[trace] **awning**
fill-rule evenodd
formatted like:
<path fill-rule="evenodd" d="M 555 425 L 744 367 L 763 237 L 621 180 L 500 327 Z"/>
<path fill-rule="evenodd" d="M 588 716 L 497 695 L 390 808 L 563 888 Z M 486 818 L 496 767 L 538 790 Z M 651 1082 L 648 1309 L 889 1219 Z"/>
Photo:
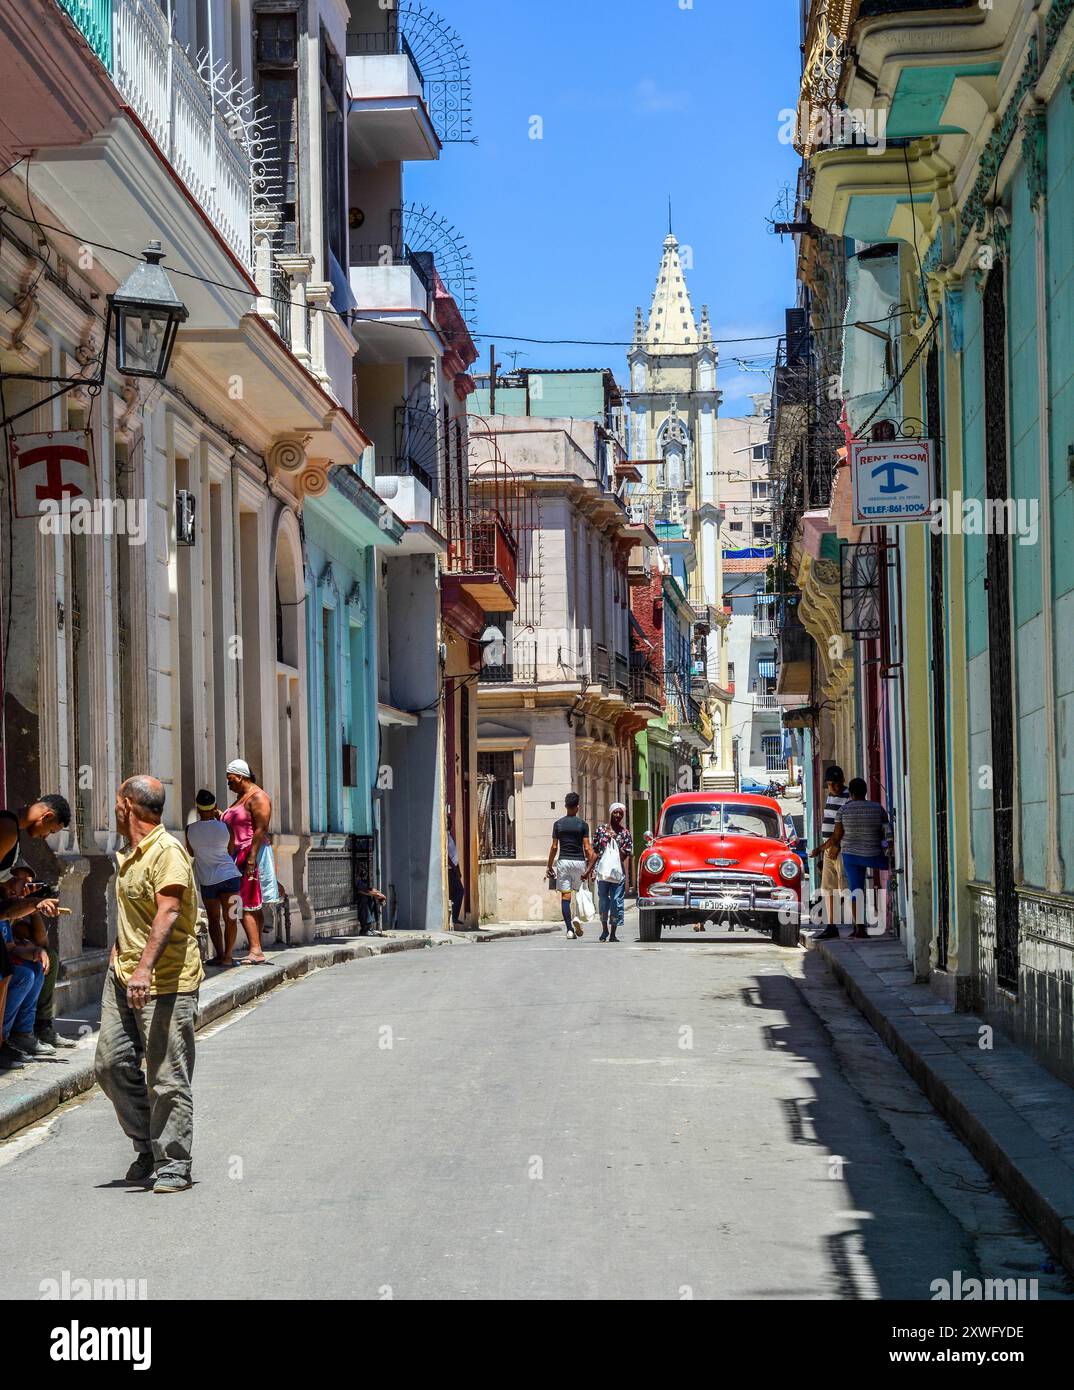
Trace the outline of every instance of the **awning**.
<path fill-rule="evenodd" d="M 758 673 L 759 677 L 769 679 L 774 679 L 776 674 L 775 662 L 763 660 L 758 662 Z"/>
<path fill-rule="evenodd" d="M 772 593 L 758 593 L 754 595 L 754 604 L 770 604 L 775 601 L 776 595 Z"/>

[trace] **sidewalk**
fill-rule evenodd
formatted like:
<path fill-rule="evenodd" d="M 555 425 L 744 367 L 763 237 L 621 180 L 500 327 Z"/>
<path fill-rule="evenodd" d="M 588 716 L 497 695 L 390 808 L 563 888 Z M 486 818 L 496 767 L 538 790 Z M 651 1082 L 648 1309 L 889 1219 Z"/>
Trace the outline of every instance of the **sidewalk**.
<path fill-rule="evenodd" d="M 235 1009 L 246 1006 L 285 982 L 299 978 L 315 970 L 390 953 L 439 946 L 460 946 L 561 931 L 563 926 L 543 923 L 505 923 L 465 932 L 388 932 L 383 935 L 332 939 L 302 945 L 266 950 L 267 965 L 208 971 L 200 992 L 197 1026 L 199 1032 Z M 48 1115 L 59 1106 L 94 1087 L 93 1067 L 99 1021 L 99 1003 L 56 1019 L 57 1030 L 69 1037 L 79 1039 L 77 1049 L 59 1051 L 56 1057 L 29 1064 L 18 1072 L 0 1074 L 0 1141 Z"/>
<path fill-rule="evenodd" d="M 924 984 L 915 984 L 901 943 L 876 937 L 864 942 L 842 941 L 807 942 L 807 948 L 818 952 L 858 1008 L 924 1091 L 929 1100 L 1068 1270 L 1074 1274 L 1074 1092 L 998 1029 L 992 1029 L 991 1048 L 981 1048 L 983 1020 L 972 1014 L 955 1012 Z"/>

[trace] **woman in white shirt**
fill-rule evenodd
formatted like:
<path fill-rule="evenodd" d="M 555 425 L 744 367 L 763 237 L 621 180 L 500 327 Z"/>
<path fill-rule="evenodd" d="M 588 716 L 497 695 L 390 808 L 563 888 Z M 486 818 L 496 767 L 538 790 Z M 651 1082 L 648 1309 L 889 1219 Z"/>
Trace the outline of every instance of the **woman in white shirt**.
<path fill-rule="evenodd" d="M 215 954 L 207 964 L 214 967 L 228 967 L 236 964 L 232 958 L 242 906 L 240 898 L 241 876 L 234 859 L 234 845 L 232 831 L 222 819 L 213 792 L 203 789 L 196 794 L 197 819 L 186 825 L 186 838 L 209 921 L 209 931 Z"/>

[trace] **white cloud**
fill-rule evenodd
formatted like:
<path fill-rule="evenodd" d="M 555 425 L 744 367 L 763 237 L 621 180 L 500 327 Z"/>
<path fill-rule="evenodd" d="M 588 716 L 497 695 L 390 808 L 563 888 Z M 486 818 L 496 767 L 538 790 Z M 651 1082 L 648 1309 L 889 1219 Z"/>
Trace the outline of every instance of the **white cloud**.
<path fill-rule="evenodd" d="M 662 88 L 653 78 L 643 78 L 637 83 L 634 93 L 636 110 L 647 113 L 667 111 L 681 111 L 686 109 L 691 101 L 689 91 Z"/>

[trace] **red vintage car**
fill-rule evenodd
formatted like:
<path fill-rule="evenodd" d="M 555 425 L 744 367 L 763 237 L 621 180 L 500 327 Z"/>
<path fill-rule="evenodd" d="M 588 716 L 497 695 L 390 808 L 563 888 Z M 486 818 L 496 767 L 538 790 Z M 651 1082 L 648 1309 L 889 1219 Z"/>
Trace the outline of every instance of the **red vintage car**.
<path fill-rule="evenodd" d="M 777 800 L 767 796 L 722 791 L 681 793 L 668 797 L 661 809 L 656 835 L 640 857 L 638 899 L 641 941 L 657 941 L 664 927 L 726 922 L 768 930 L 782 947 L 797 945 L 803 905 L 803 870 L 792 822 L 786 820 Z"/>

